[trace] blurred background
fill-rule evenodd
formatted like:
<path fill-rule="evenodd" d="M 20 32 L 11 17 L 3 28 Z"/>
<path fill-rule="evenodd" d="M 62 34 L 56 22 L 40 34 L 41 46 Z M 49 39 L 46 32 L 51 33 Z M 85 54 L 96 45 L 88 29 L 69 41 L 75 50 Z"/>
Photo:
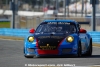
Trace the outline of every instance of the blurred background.
<path fill-rule="evenodd" d="M 81 27 L 89 31 L 93 30 L 91 28 L 91 23 L 92 9 L 92 5 L 90 4 L 90 0 L 14 0 L 15 2 L 15 21 L 13 25 L 16 26 L 13 28 L 24 29 L 22 28 L 27 29 L 33 28 L 36 29 L 36 28 L 39 24 L 40 23 L 44 20 L 49 19 L 56 19 L 54 18 L 61 19 L 70 19 L 75 20 L 81 24 Z M 12 21 L 13 23 L 12 14 L 12 10 L 13 6 L 11 5 L 13 0 L 0 0 L 0 28 L 12 28 Z M 99 1 L 97 5 L 96 3 L 96 23 L 95 21 L 96 25 L 96 30 L 99 31 L 100 31 L 100 5 Z"/>

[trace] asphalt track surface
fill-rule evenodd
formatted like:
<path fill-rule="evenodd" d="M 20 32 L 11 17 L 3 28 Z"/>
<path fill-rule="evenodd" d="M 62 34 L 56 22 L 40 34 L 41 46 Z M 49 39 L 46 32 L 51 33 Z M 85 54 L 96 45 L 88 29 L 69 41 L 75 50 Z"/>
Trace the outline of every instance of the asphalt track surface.
<path fill-rule="evenodd" d="M 74 57 L 69 57 L 71 56 L 65 57 L 48 57 L 34 58 L 30 58 L 28 59 L 23 56 L 23 46 L 24 42 L 23 41 L 13 40 L 1 40 L 0 38 L 0 67 L 33 67 L 35 66 L 25 66 L 25 64 L 27 65 L 31 64 L 31 65 L 36 64 L 40 65 L 38 64 L 56 64 L 54 65 L 60 64 L 64 64 L 62 65 L 67 64 L 75 64 L 75 66 L 89 66 L 96 65 L 100 65 L 100 47 L 93 47 L 93 55 L 90 57 L 88 57 L 84 56 L 80 58 Z M 66 67 L 64 66 L 54 66 L 57 67 Z M 35 67 L 40 67 L 41 66 L 37 66 Z M 49 65 L 48 67 L 50 67 Z"/>

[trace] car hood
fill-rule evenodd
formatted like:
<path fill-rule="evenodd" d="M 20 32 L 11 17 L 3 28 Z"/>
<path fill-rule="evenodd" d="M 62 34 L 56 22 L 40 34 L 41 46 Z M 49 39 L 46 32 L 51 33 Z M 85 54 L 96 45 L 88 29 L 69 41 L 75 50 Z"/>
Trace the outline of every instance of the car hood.
<path fill-rule="evenodd" d="M 45 38 L 45 40 L 49 39 L 60 40 L 61 40 L 68 36 L 69 34 L 57 33 L 58 34 L 53 33 L 43 34 L 35 33 L 34 36 L 37 40 L 44 40 Z"/>
<path fill-rule="evenodd" d="M 64 35 L 66 34 L 55 34 L 49 33 L 51 34 L 34 34 L 34 37 L 37 39 L 39 48 L 41 47 L 39 46 L 47 46 L 45 45 L 49 44 L 49 46 L 55 46 L 54 50 L 55 49 L 56 49 L 60 43 L 60 41 L 61 43 L 63 39 L 69 35 L 69 34 Z"/>

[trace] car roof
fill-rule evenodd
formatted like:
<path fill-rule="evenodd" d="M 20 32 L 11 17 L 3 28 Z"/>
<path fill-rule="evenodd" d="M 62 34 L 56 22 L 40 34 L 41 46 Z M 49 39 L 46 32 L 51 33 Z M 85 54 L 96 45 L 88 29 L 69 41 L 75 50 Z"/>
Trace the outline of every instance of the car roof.
<path fill-rule="evenodd" d="M 76 23 L 76 21 L 74 20 L 44 20 L 44 22 L 65 22 L 68 23 L 66 22 L 72 23 Z"/>

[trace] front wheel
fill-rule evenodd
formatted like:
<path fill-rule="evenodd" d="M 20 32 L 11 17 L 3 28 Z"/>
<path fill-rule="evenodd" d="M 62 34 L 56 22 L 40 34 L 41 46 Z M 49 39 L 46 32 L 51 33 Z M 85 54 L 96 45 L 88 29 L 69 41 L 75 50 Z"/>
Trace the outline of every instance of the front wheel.
<path fill-rule="evenodd" d="M 28 56 L 24 55 L 25 58 L 39 58 L 41 56 L 36 55 L 32 56 Z"/>
<path fill-rule="evenodd" d="M 34 56 L 28 56 L 24 55 L 25 58 L 34 58 Z"/>

